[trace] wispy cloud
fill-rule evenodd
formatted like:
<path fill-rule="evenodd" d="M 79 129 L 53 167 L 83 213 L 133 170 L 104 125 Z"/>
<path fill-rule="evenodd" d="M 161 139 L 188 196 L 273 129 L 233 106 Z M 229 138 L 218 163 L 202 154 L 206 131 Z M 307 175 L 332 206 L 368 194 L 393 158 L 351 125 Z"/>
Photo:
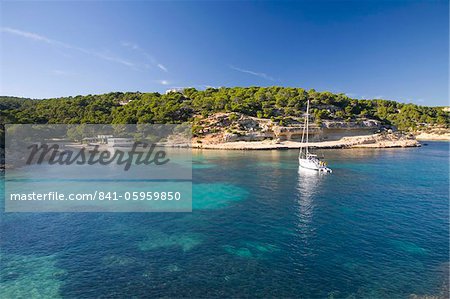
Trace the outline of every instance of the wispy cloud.
<path fill-rule="evenodd" d="M 94 56 L 101 59 L 121 64 L 134 69 L 138 69 L 138 65 L 124 59 L 111 54 L 107 54 L 83 48 L 75 46 L 59 41 L 55 40 L 39 34 L 20 30 L 8 27 L 1 27 L 0 30 L 2 32 L 22 37 L 34 41 L 43 42 L 56 47 L 64 48 L 78 51 L 88 55 Z"/>
<path fill-rule="evenodd" d="M 168 72 L 167 68 L 163 65 L 159 63 L 158 65 L 157 63 L 157 67 L 164 71 L 164 72 Z"/>
<path fill-rule="evenodd" d="M 137 50 L 141 48 L 136 44 L 128 42 L 122 42 L 122 44 L 121 42 L 122 46 L 130 48 L 134 50 Z"/>
<path fill-rule="evenodd" d="M 125 47 L 133 50 L 138 52 L 142 55 L 154 66 L 167 73 L 168 73 L 168 69 L 162 64 L 157 61 L 154 57 L 139 46 L 138 44 L 130 42 L 122 42 L 121 45 Z"/>
<path fill-rule="evenodd" d="M 65 43 L 54 40 L 38 34 L 24 31 L 8 27 L 1 27 L 0 30 L 2 32 L 14 35 L 21 36 L 21 37 L 36 41 L 44 42 L 49 44 L 63 47 L 68 48 L 72 48 L 71 46 Z"/>
<path fill-rule="evenodd" d="M 72 75 L 72 73 L 67 71 L 61 70 L 52 70 L 51 73 L 57 76 L 68 76 Z"/>
<path fill-rule="evenodd" d="M 270 76 L 265 73 L 261 72 L 257 72 L 241 68 L 231 65 L 229 67 L 234 70 L 240 72 L 248 74 L 255 76 L 260 77 L 267 80 L 274 81 L 276 80 L 274 78 Z"/>
<path fill-rule="evenodd" d="M 88 52 L 91 54 L 102 59 L 117 63 L 133 68 L 136 69 L 139 67 L 136 64 L 113 55 L 100 53 L 98 52 Z"/>
<path fill-rule="evenodd" d="M 166 80 L 157 80 L 157 84 L 158 83 L 162 85 L 165 85 L 166 86 L 170 84 L 170 82 Z"/>

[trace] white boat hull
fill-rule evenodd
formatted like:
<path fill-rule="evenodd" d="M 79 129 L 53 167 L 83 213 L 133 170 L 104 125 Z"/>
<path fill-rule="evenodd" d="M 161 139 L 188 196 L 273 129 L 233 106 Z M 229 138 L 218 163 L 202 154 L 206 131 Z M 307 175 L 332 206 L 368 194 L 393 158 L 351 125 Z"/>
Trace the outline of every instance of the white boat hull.
<path fill-rule="evenodd" d="M 308 159 L 301 159 L 300 157 L 299 162 L 300 166 L 304 168 L 315 170 L 318 170 L 319 168 L 317 164 L 312 161 Z"/>
<path fill-rule="evenodd" d="M 305 159 L 299 158 L 299 162 L 300 166 L 307 169 L 314 170 L 321 172 L 326 172 L 331 173 L 332 171 L 331 169 L 325 166 L 322 166 L 320 165 L 316 162 L 310 159 Z"/>

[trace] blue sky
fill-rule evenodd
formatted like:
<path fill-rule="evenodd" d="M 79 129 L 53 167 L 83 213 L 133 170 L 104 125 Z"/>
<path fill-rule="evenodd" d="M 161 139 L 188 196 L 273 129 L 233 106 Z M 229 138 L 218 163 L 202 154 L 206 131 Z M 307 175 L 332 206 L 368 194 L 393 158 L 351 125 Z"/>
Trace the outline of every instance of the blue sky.
<path fill-rule="evenodd" d="M 282 1 L 274 2 L 226 1 L 189 1 L 166 2 L 161 1 L 101 2 L 37 2 L 25 1 L 1 3 L 1 94 L 39 98 L 102 93 L 114 91 L 164 91 L 169 88 L 190 86 L 202 89 L 208 86 L 267 86 L 278 85 L 345 93 L 355 98 L 384 98 L 426 105 L 448 105 L 449 53 L 449 1 L 368 1 Z"/>

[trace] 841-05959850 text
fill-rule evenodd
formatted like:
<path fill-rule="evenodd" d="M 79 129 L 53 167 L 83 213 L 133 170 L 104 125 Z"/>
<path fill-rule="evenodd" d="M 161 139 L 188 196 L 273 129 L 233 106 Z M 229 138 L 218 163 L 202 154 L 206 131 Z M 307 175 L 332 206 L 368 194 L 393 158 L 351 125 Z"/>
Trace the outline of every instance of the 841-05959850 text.
<path fill-rule="evenodd" d="M 182 197 L 182 193 L 178 191 L 129 191 L 125 192 L 109 191 L 97 191 L 89 193 L 71 193 L 67 194 L 60 192 L 49 191 L 51 192 L 39 193 L 35 192 L 27 193 L 10 193 L 10 201 L 85 201 L 93 201 L 97 200 L 104 201 L 115 201 L 119 200 L 134 201 L 179 201 Z"/>

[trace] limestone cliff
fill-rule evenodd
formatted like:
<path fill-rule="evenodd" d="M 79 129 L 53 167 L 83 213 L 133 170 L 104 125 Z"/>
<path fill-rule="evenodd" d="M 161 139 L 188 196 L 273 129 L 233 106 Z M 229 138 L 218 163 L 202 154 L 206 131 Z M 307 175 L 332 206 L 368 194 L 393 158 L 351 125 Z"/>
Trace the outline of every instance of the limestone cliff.
<path fill-rule="evenodd" d="M 286 124 L 281 121 L 252 117 L 237 113 L 218 113 L 205 118 L 198 116 L 194 125 L 194 135 L 199 141 L 203 141 L 215 143 L 245 141 L 260 141 L 264 140 L 287 141 L 300 141 L 302 137 L 303 127 L 303 118 L 290 118 L 284 121 Z M 362 120 L 350 122 L 340 121 L 324 121 L 320 124 L 311 123 L 309 128 L 310 140 L 315 142 L 322 141 L 329 141 L 338 140 L 344 137 L 359 136 L 370 135 L 385 129 L 378 120 L 363 119 Z"/>

